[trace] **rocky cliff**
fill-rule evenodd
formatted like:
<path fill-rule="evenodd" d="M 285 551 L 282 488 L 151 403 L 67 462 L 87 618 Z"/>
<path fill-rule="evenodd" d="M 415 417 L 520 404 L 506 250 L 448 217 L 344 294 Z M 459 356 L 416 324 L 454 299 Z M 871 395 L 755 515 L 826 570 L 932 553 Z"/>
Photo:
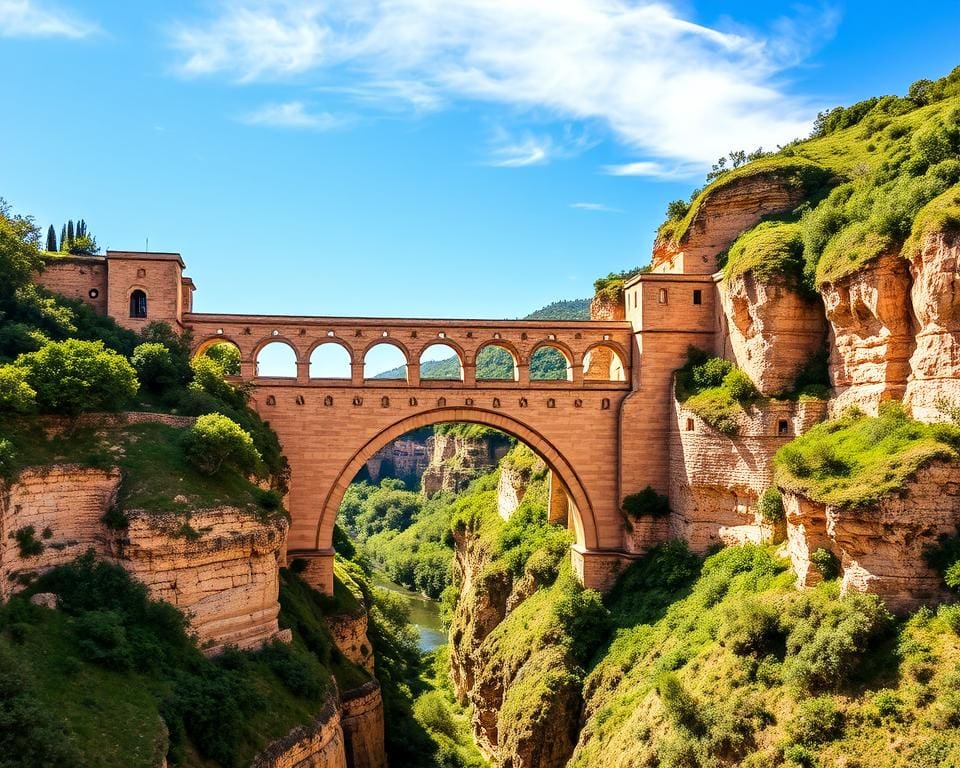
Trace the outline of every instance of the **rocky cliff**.
<path fill-rule="evenodd" d="M 430 456 L 430 461 L 422 476 L 421 485 L 422 492 L 429 497 L 441 492 L 455 492 L 463 490 L 471 481 L 481 474 L 490 471 L 507 452 L 509 445 L 505 437 L 493 433 L 476 436 L 454 432 L 438 433 L 428 439 L 427 445 Z"/>

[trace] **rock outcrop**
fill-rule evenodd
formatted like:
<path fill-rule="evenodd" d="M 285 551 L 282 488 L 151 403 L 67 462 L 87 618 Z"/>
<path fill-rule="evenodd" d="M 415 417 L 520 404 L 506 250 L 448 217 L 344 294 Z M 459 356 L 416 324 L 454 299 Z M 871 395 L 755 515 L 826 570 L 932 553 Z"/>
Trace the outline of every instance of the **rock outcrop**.
<path fill-rule="evenodd" d="M 367 636 L 368 616 L 365 608 L 355 613 L 340 614 L 325 616 L 325 621 L 330 631 L 337 648 L 349 661 L 362 667 L 371 674 L 374 672 L 374 658 L 371 645 Z"/>
<path fill-rule="evenodd" d="M 727 249 L 743 232 L 757 224 L 763 217 L 792 210 L 803 200 L 805 193 L 804 187 L 775 170 L 771 170 L 743 177 L 707 192 L 694 213 L 685 232 L 678 239 L 658 237 L 654 245 L 652 263 L 655 272 L 682 272 L 690 274 L 711 274 L 717 270 L 717 254 Z"/>
<path fill-rule="evenodd" d="M 429 497 L 441 492 L 456 492 L 462 490 L 477 476 L 494 468 L 499 460 L 505 455 L 509 447 L 506 439 L 483 437 L 478 438 L 466 437 L 456 434 L 438 434 L 428 439 L 428 446 L 431 456 L 429 465 L 422 475 L 421 486 L 422 492 Z"/>
<path fill-rule="evenodd" d="M 311 725 L 298 727 L 285 737 L 271 744 L 257 755 L 252 763 L 250 768 L 348 768 L 348 763 L 339 702 L 334 692 Z"/>
<path fill-rule="evenodd" d="M 675 417 L 671 425 L 670 444 L 671 477 L 669 494 L 671 507 L 670 535 L 687 541 L 693 551 L 702 552 L 717 544 L 774 542 L 778 533 L 777 526 L 764 521 L 757 511 L 757 500 L 772 483 L 772 457 L 778 449 L 824 417 L 827 404 L 822 400 L 802 399 L 798 401 L 769 401 L 748 408 L 739 419 L 740 429 L 737 436 L 727 436 L 712 428 L 698 416 L 674 401 Z"/>
<path fill-rule="evenodd" d="M 428 439 L 414 439 L 403 437 L 390 443 L 368 459 L 365 465 L 370 481 L 377 485 L 384 476 L 404 480 L 408 488 L 415 488 L 430 462 L 431 451 L 428 445 Z"/>
<path fill-rule="evenodd" d="M 362 687 L 343 693 L 341 708 L 341 723 L 344 734 L 348 768 L 386 768 L 387 762 L 384 741 L 384 710 L 380 686 L 376 680 L 372 680 Z"/>
<path fill-rule="evenodd" d="M 910 361 L 910 373 L 904 400 L 911 406 L 914 417 L 930 421 L 944 418 L 944 408 L 960 406 L 960 234 L 939 232 L 925 238 L 910 265 L 910 271 L 913 281 L 910 293 L 913 312 L 918 326 L 915 345 Z"/>
<path fill-rule="evenodd" d="M 762 281 L 749 272 L 718 283 L 718 296 L 721 309 L 717 354 L 733 361 L 748 374 L 760 392 L 765 395 L 776 395 L 792 390 L 798 372 L 824 347 L 826 327 L 822 303 L 805 295 L 787 280 L 781 279 Z"/>
<path fill-rule="evenodd" d="M 43 571 L 67 562 L 90 549 L 122 566 L 149 587 L 152 597 L 168 601 L 185 611 L 201 644 L 213 653 L 227 643 L 250 648 L 278 636 L 278 558 L 282 550 L 288 525 L 284 518 L 261 520 L 248 511 L 228 507 L 194 511 L 187 526 L 181 517 L 127 511 L 127 528 L 111 529 L 103 518 L 115 506 L 121 479 L 120 471 L 61 465 L 23 471 L 15 482 L 0 489 L 0 595 L 5 599 Z M 39 554 L 24 554 L 16 537 L 32 530 L 31 537 L 43 547 Z"/>
<path fill-rule="evenodd" d="M 838 558 L 843 572 L 842 589 L 876 593 L 883 597 L 888 607 L 895 612 L 905 612 L 947 598 L 942 577 L 927 564 L 924 554 L 926 548 L 936 544 L 940 535 L 954 535 L 960 525 L 960 465 L 935 463 L 918 471 L 902 493 L 885 498 L 874 506 L 850 508 L 825 505 L 789 492 L 783 494 L 787 525 L 787 549 L 801 587 L 818 583 L 821 576 L 811 563 L 811 556 L 818 548 L 828 550 Z"/>
<path fill-rule="evenodd" d="M 831 331 L 829 368 L 831 382 L 835 395 L 831 411 L 836 413 L 854 404 L 869 414 L 875 414 L 880 403 L 889 400 L 902 398 L 906 389 L 914 343 L 910 302 L 910 276 L 908 263 L 895 252 L 881 256 L 847 277 L 820 287 Z"/>

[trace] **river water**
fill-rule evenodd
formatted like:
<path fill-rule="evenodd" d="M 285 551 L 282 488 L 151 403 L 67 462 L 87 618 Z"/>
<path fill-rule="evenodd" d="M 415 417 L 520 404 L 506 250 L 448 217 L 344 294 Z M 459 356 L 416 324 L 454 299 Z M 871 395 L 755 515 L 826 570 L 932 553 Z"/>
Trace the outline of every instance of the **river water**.
<path fill-rule="evenodd" d="M 410 621 L 418 630 L 420 639 L 419 644 L 421 651 L 428 652 L 447 642 L 447 635 L 439 616 L 439 603 L 391 581 L 387 577 L 383 572 L 375 570 L 373 581 L 377 588 L 389 591 L 399 595 L 406 601 L 410 611 Z"/>

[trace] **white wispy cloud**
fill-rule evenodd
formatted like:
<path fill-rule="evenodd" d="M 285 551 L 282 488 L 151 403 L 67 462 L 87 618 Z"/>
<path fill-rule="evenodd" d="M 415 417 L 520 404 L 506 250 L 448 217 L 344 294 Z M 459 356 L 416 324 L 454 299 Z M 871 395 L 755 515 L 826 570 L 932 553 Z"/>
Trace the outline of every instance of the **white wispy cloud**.
<path fill-rule="evenodd" d="M 489 164 L 498 167 L 516 168 L 544 164 L 550 157 L 550 143 L 531 137 L 519 142 L 498 147 L 492 150 Z"/>
<path fill-rule="evenodd" d="M 71 12 L 55 6 L 38 3 L 33 0 L 0 0 L 0 37 L 61 37 L 78 39 L 90 36 L 99 31 L 99 25 L 86 20 Z"/>
<path fill-rule="evenodd" d="M 623 213 L 625 212 L 621 209 L 609 206 L 605 204 L 593 202 L 577 202 L 569 204 L 571 208 L 595 212 L 614 213 Z"/>
<path fill-rule="evenodd" d="M 237 81 L 294 80 L 311 87 L 335 84 L 366 94 L 408 100 L 419 109 L 436 109 L 456 100 L 480 100 L 508 107 L 519 115 L 528 110 L 560 120 L 600 123 L 635 154 L 671 166 L 683 163 L 707 164 L 734 148 L 770 147 L 807 133 L 814 109 L 789 97 L 780 84 L 783 70 L 800 62 L 816 44 L 830 35 L 837 16 L 823 11 L 803 12 L 800 20 L 781 19 L 767 34 L 744 28 L 727 32 L 691 22 L 668 3 L 621 0 L 358 0 L 335 2 L 314 0 L 222 0 L 213 16 L 174 27 L 171 41 L 179 53 L 178 70 L 185 76 L 224 76 Z M 532 146 L 529 153 L 503 159 L 518 166 L 546 160 Z"/>
<path fill-rule="evenodd" d="M 302 101 L 291 101 L 289 102 L 268 104 L 241 117 L 242 122 L 250 124 L 284 128 L 318 130 L 330 130 L 342 127 L 351 121 L 348 117 L 327 112 L 310 112 Z"/>

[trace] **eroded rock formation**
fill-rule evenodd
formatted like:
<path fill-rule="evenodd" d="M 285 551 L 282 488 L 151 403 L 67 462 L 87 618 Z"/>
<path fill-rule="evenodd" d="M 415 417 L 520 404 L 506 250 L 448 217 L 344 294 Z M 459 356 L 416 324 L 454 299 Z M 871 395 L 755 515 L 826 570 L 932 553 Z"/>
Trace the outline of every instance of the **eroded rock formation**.
<path fill-rule="evenodd" d="M 693 551 L 702 552 L 717 544 L 757 543 L 774 541 L 778 533 L 777 526 L 764 521 L 757 511 L 757 500 L 772 483 L 772 457 L 779 448 L 823 418 L 826 411 L 826 401 L 802 399 L 798 401 L 770 401 L 750 407 L 739 417 L 740 431 L 735 437 L 721 434 L 680 403 L 674 402 L 675 417 L 671 426 L 670 443 L 671 472 L 669 497 L 671 506 L 670 533 L 672 537 L 686 540 Z"/>
<path fill-rule="evenodd" d="M 914 343 L 910 302 L 910 273 L 908 263 L 896 252 L 881 256 L 856 272 L 835 282 L 823 285 L 820 289 L 831 331 L 829 369 L 834 395 L 831 411 L 836 413 L 852 404 L 874 415 L 880 402 L 902 398 L 906 389 Z"/>
<path fill-rule="evenodd" d="M 939 232 L 923 240 L 917 255 L 910 264 L 910 272 L 913 280 L 910 295 L 914 315 L 918 326 L 914 351 L 910 359 L 910 374 L 906 389 L 905 400 L 912 408 L 915 417 L 929 421 L 944 418 L 944 408 L 960 406 L 960 234 Z"/>
<path fill-rule="evenodd" d="M 760 392 L 765 395 L 776 395 L 792 390 L 797 375 L 810 360 L 823 349 L 826 327 L 822 303 L 805 294 L 789 281 L 782 279 L 762 281 L 749 272 L 718 283 L 718 297 L 722 309 L 717 354 L 732 360 L 748 374 Z"/>
<path fill-rule="evenodd" d="M 128 528 L 113 530 L 102 520 L 115 504 L 121 480 L 120 471 L 61 465 L 23 471 L 17 481 L 0 489 L 0 593 L 5 599 L 37 574 L 71 560 L 90 549 L 119 564 L 148 586 L 153 597 L 168 601 L 185 611 L 202 646 L 214 652 L 226 643 L 251 648 L 278 635 L 278 561 L 288 526 L 284 518 L 261 520 L 248 511 L 227 507 L 193 512 L 187 529 L 181 517 L 150 514 L 142 511 L 128 511 Z M 43 545 L 40 554 L 23 556 L 15 533 L 32 528 L 34 539 Z"/>
<path fill-rule="evenodd" d="M 429 465 L 423 474 L 421 482 L 422 492 L 429 497 L 441 492 L 454 492 L 462 490 L 477 476 L 494 468 L 499 460 L 505 455 L 509 446 L 504 439 L 483 437 L 477 438 L 464 437 L 457 434 L 438 434 L 428 439 L 428 446 L 431 456 Z"/>
<path fill-rule="evenodd" d="M 831 552 L 839 559 L 843 572 L 842 589 L 876 593 L 882 596 L 890 610 L 902 612 L 947 598 L 942 577 L 927 564 L 924 554 L 926 548 L 936 544 L 940 535 L 953 535 L 960 526 L 960 465 L 935 463 L 918 471 L 901 494 L 887 497 L 874 506 L 847 508 L 821 504 L 792 493 L 783 494 L 787 523 L 787 548 L 800 586 L 810 586 L 820 580 L 820 574 L 811 564 L 811 554 L 821 547 Z"/>

